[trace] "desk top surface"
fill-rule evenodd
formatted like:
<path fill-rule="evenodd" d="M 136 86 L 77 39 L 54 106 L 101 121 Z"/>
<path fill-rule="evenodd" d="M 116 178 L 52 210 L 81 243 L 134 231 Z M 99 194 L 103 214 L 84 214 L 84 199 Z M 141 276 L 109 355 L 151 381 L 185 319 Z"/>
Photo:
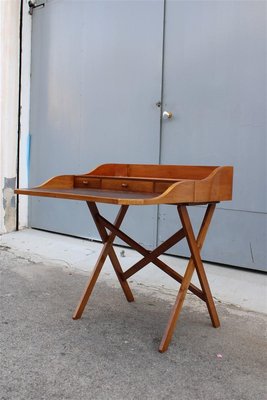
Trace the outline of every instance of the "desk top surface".
<path fill-rule="evenodd" d="M 14 191 L 18 194 L 97 202 L 126 205 L 172 204 L 186 203 L 190 204 L 216 202 L 232 199 L 233 166 L 192 166 L 170 165 L 132 164 L 103 164 L 90 172 L 82 175 L 62 175 L 53 177 L 39 186 L 25 189 L 19 188 Z"/>

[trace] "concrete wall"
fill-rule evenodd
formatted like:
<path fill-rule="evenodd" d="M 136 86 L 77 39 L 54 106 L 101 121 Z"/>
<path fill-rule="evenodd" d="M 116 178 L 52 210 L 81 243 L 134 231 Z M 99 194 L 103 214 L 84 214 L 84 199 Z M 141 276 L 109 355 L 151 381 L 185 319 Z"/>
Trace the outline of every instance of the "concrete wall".
<path fill-rule="evenodd" d="M 1 184 L 0 197 L 0 233 L 10 232 L 16 229 L 16 197 L 14 194 L 17 178 L 17 157 L 18 135 L 18 115 L 19 93 L 19 63 L 20 41 L 20 10 L 21 4 L 20 0 L 0 0 L 0 7 L 0 117 L 0 180 Z M 20 146 L 21 150 L 20 173 L 21 177 L 20 181 L 20 185 L 27 185 L 27 138 L 29 134 L 29 91 L 30 69 L 30 43 L 31 19 L 28 13 L 27 0 L 23 0 L 24 10 L 24 23 L 23 28 L 24 36 L 22 66 L 22 91 L 21 124 L 21 142 Z M 20 226 L 27 226 L 27 200 L 22 200 L 20 206 Z"/>

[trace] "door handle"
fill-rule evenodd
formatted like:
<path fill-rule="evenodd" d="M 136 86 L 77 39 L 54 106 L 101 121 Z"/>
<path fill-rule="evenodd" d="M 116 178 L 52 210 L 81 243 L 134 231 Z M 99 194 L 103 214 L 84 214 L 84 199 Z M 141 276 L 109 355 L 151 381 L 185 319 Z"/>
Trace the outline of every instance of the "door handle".
<path fill-rule="evenodd" d="M 162 115 L 163 119 L 171 119 L 173 115 L 172 112 L 164 111 Z"/>

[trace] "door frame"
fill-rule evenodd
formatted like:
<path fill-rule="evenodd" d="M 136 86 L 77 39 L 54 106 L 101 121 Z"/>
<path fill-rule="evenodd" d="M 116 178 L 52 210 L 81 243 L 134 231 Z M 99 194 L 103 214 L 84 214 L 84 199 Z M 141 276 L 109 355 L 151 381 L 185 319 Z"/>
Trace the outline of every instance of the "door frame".
<path fill-rule="evenodd" d="M 29 163 L 30 155 L 30 130 L 29 126 L 30 110 L 30 87 L 31 65 L 31 50 L 32 28 L 32 19 L 29 13 L 28 0 L 20 0 L 21 14 L 21 18 L 20 25 L 21 33 L 20 40 L 21 52 L 20 97 L 20 113 L 18 116 L 19 129 L 18 136 L 17 161 L 18 165 L 17 172 L 17 180 L 21 187 L 28 187 L 28 181 Z M 28 196 L 20 196 L 19 200 L 17 199 L 17 230 L 19 230 L 28 227 Z"/>

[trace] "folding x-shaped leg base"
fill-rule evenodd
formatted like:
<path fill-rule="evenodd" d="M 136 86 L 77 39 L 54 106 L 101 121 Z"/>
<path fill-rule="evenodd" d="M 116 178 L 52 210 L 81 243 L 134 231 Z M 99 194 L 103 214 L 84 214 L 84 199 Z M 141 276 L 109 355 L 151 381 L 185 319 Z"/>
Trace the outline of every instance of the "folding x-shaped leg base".
<path fill-rule="evenodd" d="M 79 304 L 73 316 L 73 319 L 80 319 L 105 261 L 108 255 L 110 259 L 126 298 L 130 302 L 134 300 L 130 287 L 128 286 L 127 279 L 143 268 L 149 263 L 154 264 L 181 284 L 175 303 L 171 312 L 169 320 L 159 347 L 160 352 L 166 351 L 171 340 L 187 291 L 189 290 L 200 298 L 206 302 L 213 326 L 218 327 L 220 323 L 200 255 L 200 251 L 204 243 L 205 239 L 215 208 L 216 204 L 212 203 L 208 205 L 197 239 L 195 238 L 189 216 L 185 205 L 177 205 L 178 211 L 182 225 L 182 228 L 174 234 L 162 244 L 152 251 L 147 250 L 119 229 L 129 206 L 121 206 L 116 219 L 113 224 L 106 220 L 99 212 L 95 203 L 87 202 L 90 211 L 103 243 L 103 247 Z M 179 274 L 158 258 L 162 254 L 185 237 L 191 253 L 191 257 L 187 266 L 184 276 Z M 142 254 L 144 257 L 125 272 L 122 269 L 113 247 L 113 243 L 116 237 L 120 238 L 132 248 Z M 202 288 L 200 289 L 191 283 L 192 276 L 195 268 Z"/>

